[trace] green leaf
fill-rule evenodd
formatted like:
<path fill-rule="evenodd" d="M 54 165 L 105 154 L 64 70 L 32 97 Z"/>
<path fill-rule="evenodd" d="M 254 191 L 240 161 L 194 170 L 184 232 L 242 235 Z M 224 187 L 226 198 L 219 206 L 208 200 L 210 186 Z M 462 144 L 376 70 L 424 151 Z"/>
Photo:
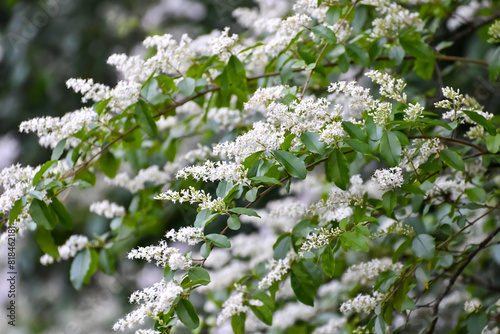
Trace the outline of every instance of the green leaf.
<path fill-rule="evenodd" d="M 404 184 L 400 187 L 404 192 L 411 193 L 418 195 L 421 195 L 425 196 L 426 193 L 417 185 L 413 184 Z"/>
<path fill-rule="evenodd" d="M 483 116 L 474 111 L 472 111 L 464 110 L 463 112 L 474 122 L 479 125 L 485 128 L 490 135 L 495 136 L 496 134 L 496 128 L 491 121 L 488 120 Z"/>
<path fill-rule="evenodd" d="M 144 131 L 148 136 L 152 137 L 156 137 L 158 131 L 157 126 L 152 116 L 152 111 L 150 106 L 144 100 L 139 100 L 135 106 L 135 117 L 138 124 Z"/>
<path fill-rule="evenodd" d="M 256 306 L 250 305 L 250 307 L 253 312 L 257 317 L 259 319 L 267 325 L 270 326 L 272 325 L 273 312 L 275 308 L 275 304 L 272 298 L 264 292 L 256 292 L 252 297 L 252 299 L 259 300 L 264 304 L 261 306 Z"/>
<path fill-rule="evenodd" d="M 58 217 L 59 221 L 64 228 L 70 230 L 74 229 L 73 228 L 73 222 L 71 216 L 64 205 L 59 201 L 57 197 L 54 196 L 51 200 L 53 201 L 49 204 L 49 207 L 54 214 Z"/>
<path fill-rule="evenodd" d="M 475 188 L 470 188 L 465 190 L 465 192 L 467 196 L 471 201 L 471 202 L 484 203 L 486 199 L 487 194 L 485 190 L 482 188 L 477 187 Z"/>
<path fill-rule="evenodd" d="M 327 42 L 331 44 L 335 44 L 337 41 L 336 35 L 335 34 L 332 30 L 327 27 L 323 25 L 319 25 L 311 28 L 313 32 L 317 35 L 321 37 Z"/>
<path fill-rule="evenodd" d="M 342 125 L 347 134 L 354 139 L 357 139 L 363 142 L 368 142 L 368 137 L 366 133 L 357 125 L 353 123 L 345 121 L 341 123 L 343 124 Z"/>
<path fill-rule="evenodd" d="M 193 306 L 189 300 L 181 298 L 178 303 L 176 309 L 176 313 L 180 320 L 184 325 L 190 329 L 195 329 L 199 327 L 200 323 L 199 318 Z"/>
<path fill-rule="evenodd" d="M 323 270 L 324 273 L 331 278 L 334 276 L 335 268 L 335 261 L 334 252 L 331 246 L 327 245 L 321 255 L 321 263 Z"/>
<path fill-rule="evenodd" d="M 238 185 L 231 183 L 233 182 L 229 182 L 222 180 L 224 181 L 219 182 L 216 192 L 217 197 L 225 199 L 226 197 L 230 195 L 237 189 Z"/>
<path fill-rule="evenodd" d="M 255 211 L 249 208 L 238 207 L 236 208 L 229 209 L 229 211 L 235 213 L 240 214 L 257 217 L 261 218 L 260 217 Z"/>
<path fill-rule="evenodd" d="M 358 139 L 348 139 L 344 140 L 346 144 L 353 148 L 354 150 L 363 154 L 373 154 L 373 151 L 370 145 Z"/>
<path fill-rule="evenodd" d="M 85 284 L 89 284 L 90 282 L 91 276 L 96 272 L 99 267 L 99 256 L 96 250 L 94 249 L 89 249 L 90 254 L 91 258 L 91 263 L 89 269 L 86 274 L 84 278 L 84 282 Z"/>
<path fill-rule="evenodd" d="M 454 151 L 449 149 L 445 149 L 440 151 L 440 157 L 443 162 L 447 165 L 457 170 L 464 172 L 465 170 L 465 166 L 463 161 L 459 154 Z"/>
<path fill-rule="evenodd" d="M 286 257 L 292 246 L 292 236 L 289 234 L 282 234 L 278 239 L 273 246 L 274 252 L 272 257 L 276 260 L 283 259 Z"/>
<path fill-rule="evenodd" d="M 61 156 L 64 151 L 65 146 L 66 144 L 67 138 L 65 138 L 58 142 L 58 143 L 55 147 L 52 152 L 51 159 L 49 160 L 58 160 Z"/>
<path fill-rule="evenodd" d="M 314 153 L 323 154 L 325 153 L 325 144 L 319 140 L 320 135 L 318 133 L 314 132 L 304 132 L 300 137 L 301 140 L 308 150 Z"/>
<path fill-rule="evenodd" d="M 115 157 L 110 151 L 106 151 L 106 152 L 102 154 L 99 160 L 99 166 L 102 172 L 107 176 L 112 179 L 116 176 L 117 170 L 119 169 L 120 165 L 120 160 Z"/>
<path fill-rule="evenodd" d="M 358 45 L 353 43 L 350 43 L 345 45 L 347 55 L 358 65 L 362 66 L 363 67 L 369 67 L 370 65 L 370 60 L 369 53 L 362 47 Z"/>
<path fill-rule="evenodd" d="M 51 160 L 53 161 L 49 161 L 42 165 L 40 169 L 35 175 L 33 179 L 33 186 L 37 186 L 36 185 L 41 178 L 48 169 L 58 161 L 56 160 Z"/>
<path fill-rule="evenodd" d="M 481 312 L 473 312 L 467 320 L 467 329 L 470 334 L 481 334 L 483 330 L 488 323 L 488 319 L 485 313 Z"/>
<path fill-rule="evenodd" d="M 392 262 L 394 263 L 398 262 L 400 257 L 411 244 L 413 240 L 413 238 L 408 238 L 402 242 L 394 253 L 392 257 Z"/>
<path fill-rule="evenodd" d="M 202 209 L 197 215 L 194 223 L 194 227 L 199 227 L 203 228 L 215 219 L 219 214 L 220 213 L 213 213 L 212 215 L 212 211 L 209 209 Z"/>
<path fill-rule="evenodd" d="M 241 223 L 239 217 L 236 215 L 232 215 L 228 218 L 227 222 L 227 226 L 232 230 L 239 230 L 241 227 Z"/>
<path fill-rule="evenodd" d="M 196 85 L 196 80 L 192 78 L 188 77 L 187 77 L 178 83 L 178 88 L 180 93 L 181 93 L 186 97 L 188 97 L 194 93 Z"/>
<path fill-rule="evenodd" d="M 316 294 L 317 284 L 309 271 L 302 262 L 294 262 L 291 267 L 291 285 L 295 295 L 299 301 L 306 305 L 314 306 L 314 298 Z"/>
<path fill-rule="evenodd" d="M 282 186 L 284 185 L 278 180 L 274 178 L 266 176 L 257 176 L 250 178 L 250 180 L 258 183 L 273 184 L 274 184 Z"/>
<path fill-rule="evenodd" d="M 301 179 L 305 179 L 307 175 L 306 165 L 305 165 L 304 161 L 300 159 L 293 154 L 287 151 L 277 150 L 273 152 L 273 153 L 277 161 L 284 166 L 285 170 L 292 176 Z"/>
<path fill-rule="evenodd" d="M 95 186 L 96 182 L 96 178 L 95 174 L 87 170 L 82 170 L 84 171 L 80 171 L 76 176 L 75 179 L 80 180 L 82 180 L 88 183 L 89 185 L 94 186 Z"/>
<path fill-rule="evenodd" d="M 23 208 L 23 203 L 22 199 L 20 199 L 16 201 L 13 206 L 9 213 L 9 223 L 12 224 L 13 224 L 21 212 Z"/>
<path fill-rule="evenodd" d="M 56 224 L 56 220 L 51 216 L 50 211 L 46 203 L 38 199 L 33 199 L 29 209 L 29 213 L 33 220 L 37 225 L 42 227 L 47 230 L 52 230 Z"/>
<path fill-rule="evenodd" d="M 50 231 L 40 226 L 37 227 L 36 236 L 36 240 L 42 251 L 47 254 L 51 256 L 55 259 L 59 258 L 59 254 L 57 245 L 55 243 Z"/>
<path fill-rule="evenodd" d="M 434 59 L 434 54 L 432 50 L 428 44 L 422 41 L 421 35 L 417 33 L 407 32 L 399 37 L 400 44 L 405 51 L 411 55 L 424 60 L 430 61 Z"/>
<path fill-rule="evenodd" d="M 415 237 L 412 243 L 412 249 L 416 256 L 423 259 L 427 260 L 431 260 L 434 256 L 435 252 L 435 242 L 434 238 L 430 235 L 426 234 L 420 234 Z"/>
<path fill-rule="evenodd" d="M 489 152 L 496 154 L 500 149 L 500 134 L 493 135 L 487 134 L 486 139 L 486 146 Z"/>
<path fill-rule="evenodd" d="M 104 248 L 103 247 L 99 253 L 99 267 L 101 271 L 108 275 L 112 275 L 115 271 L 115 259 L 113 255 L 110 251 L 109 249 Z"/>
<path fill-rule="evenodd" d="M 246 314 L 245 312 L 241 312 L 241 313 L 233 315 L 231 318 L 231 326 L 234 334 L 245 334 L 245 326 Z"/>
<path fill-rule="evenodd" d="M 382 316 L 378 315 L 380 316 L 376 316 L 375 321 L 375 322 L 373 325 L 376 334 L 385 334 L 386 332 L 386 325 L 384 320 Z M 372 320 L 373 322 L 373 319 Z"/>
<path fill-rule="evenodd" d="M 361 251 L 368 252 L 369 250 L 368 244 L 366 238 L 359 234 L 355 232 L 348 232 L 340 235 L 340 238 L 343 248 L 347 249 L 351 249 L 355 251 Z"/>
<path fill-rule="evenodd" d="M 194 282 L 198 282 L 199 284 L 206 285 L 210 283 L 211 281 L 210 276 L 207 270 L 203 268 L 199 267 L 191 267 L 188 273 L 188 277 Z"/>
<path fill-rule="evenodd" d="M 325 171 L 327 180 L 331 182 L 333 181 L 339 188 L 343 190 L 347 190 L 349 183 L 350 176 L 349 165 L 346 158 L 343 153 L 336 149 L 330 154 L 330 156 L 325 164 Z"/>
<path fill-rule="evenodd" d="M 391 166 L 395 166 L 399 164 L 402 150 L 400 142 L 396 134 L 391 131 L 384 131 L 380 141 L 380 154 L 385 161 Z"/>
<path fill-rule="evenodd" d="M 200 247 L 200 255 L 205 259 L 207 259 L 211 252 L 211 244 L 209 241 L 205 243 Z"/>
<path fill-rule="evenodd" d="M 73 260 L 71 265 L 70 272 L 70 280 L 72 284 L 76 290 L 80 290 L 84 282 L 86 276 L 90 269 L 92 260 L 90 250 L 86 249 L 79 252 Z"/>
<path fill-rule="evenodd" d="M 327 12 L 326 15 L 326 22 L 331 25 L 333 26 L 340 18 L 342 13 L 342 7 L 338 6 L 331 6 Z"/>
<path fill-rule="evenodd" d="M 388 191 L 384 193 L 382 197 L 383 207 L 388 217 L 394 217 L 394 208 L 396 207 L 397 203 L 397 196 L 395 192 L 393 191 Z"/>
<path fill-rule="evenodd" d="M 493 52 L 489 61 L 488 68 L 489 75 L 492 82 L 495 82 L 500 74 L 500 47 L 499 47 L 497 48 L 496 48 L 494 52 Z"/>
<path fill-rule="evenodd" d="M 209 234 L 204 237 L 209 240 L 215 245 L 222 248 L 230 248 L 231 246 L 231 244 L 229 240 L 225 235 L 217 234 Z"/>
<path fill-rule="evenodd" d="M 107 99 L 99 102 L 96 106 L 95 104 L 95 110 L 98 115 L 101 115 L 105 110 L 112 98 L 111 97 Z M 52 158 L 51 160 L 53 160 Z"/>

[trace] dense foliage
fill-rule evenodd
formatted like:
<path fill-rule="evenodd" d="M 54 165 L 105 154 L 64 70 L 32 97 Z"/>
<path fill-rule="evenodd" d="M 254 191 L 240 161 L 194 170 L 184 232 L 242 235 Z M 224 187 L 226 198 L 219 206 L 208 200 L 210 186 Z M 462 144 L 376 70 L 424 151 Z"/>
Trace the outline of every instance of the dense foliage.
<path fill-rule="evenodd" d="M 495 84 L 500 74 L 500 6 L 498 2 L 350 0 L 330 1 L 300 0 L 291 4 L 287 1 L 258 1 L 259 7 L 234 9 L 233 15 L 246 30 L 237 36 L 228 28 L 192 39 L 186 34 L 177 40 L 168 34 L 145 38 L 145 57 L 114 54 L 107 61 L 119 70 L 122 79 L 113 88 L 90 79 L 69 79 L 65 85 L 81 95 L 86 106 L 61 117 L 40 117 L 20 123 L 20 132 L 38 134 L 40 146 L 52 149 L 51 160 L 38 167 L 14 165 L 0 172 L 2 222 L 22 234 L 32 229 L 43 255 L 39 262 L 48 266 L 73 257 L 68 278 L 78 291 L 98 270 L 113 276 L 126 252 L 129 260 L 151 261 L 164 270 L 164 277 L 152 286 L 132 293 L 129 300 L 137 306 L 112 327 L 117 331 L 132 328 L 138 333 L 167 333 L 210 328 L 216 331 L 285 333 L 447 332 L 498 333 L 500 294 L 494 279 L 500 271 L 499 210 L 500 117 L 496 115 Z M 88 210 L 109 219 L 109 229 L 98 235 L 72 234 L 62 246 L 55 243 L 54 234 L 75 230 L 72 211 L 64 203 L 68 193 L 105 184 L 114 192 L 124 188 L 131 194 L 122 206 L 104 197 L 94 199 Z M 465 95 L 452 81 L 467 83 L 480 77 L 494 93 L 479 96 L 480 89 Z M 160 241 L 144 247 L 143 237 L 154 234 Z"/>

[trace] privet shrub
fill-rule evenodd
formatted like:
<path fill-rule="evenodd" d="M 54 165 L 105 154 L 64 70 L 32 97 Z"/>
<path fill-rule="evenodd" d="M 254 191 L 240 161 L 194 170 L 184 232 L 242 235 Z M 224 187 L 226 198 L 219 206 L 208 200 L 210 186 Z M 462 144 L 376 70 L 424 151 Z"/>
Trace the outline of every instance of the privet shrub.
<path fill-rule="evenodd" d="M 260 7 L 236 9 L 233 14 L 246 31 L 238 36 L 227 29 L 194 39 L 184 34 L 178 41 L 169 34 L 145 38 L 146 57 L 113 54 L 107 62 L 119 70 L 122 78 L 114 88 L 87 79 L 68 79 L 67 86 L 82 95 L 86 106 L 61 118 L 43 117 L 21 123 L 20 132 L 36 132 L 41 146 L 53 149 L 51 160 L 38 167 L 14 165 L 1 171 L 0 179 L 4 192 L 0 198 L 3 223 L 21 233 L 30 228 L 44 254 L 40 260 L 45 266 L 73 257 L 69 277 L 77 290 L 98 270 L 113 276 L 116 258 L 125 256 L 117 245 L 127 239 L 138 245 L 143 234 L 163 228 L 157 244 L 128 250 L 128 260 L 151 262 L 164 269 L 164 279 L 129 296 L 136 308 L 114 324 L 114 330 L 136 329 L 139 334 L 214 328 L 233 332 L 306 333 L 368 333 L 438 331 L 498 333 L 495 323 L 499 320 L 500 295 L 493 279 L 499 274 L 498 254 L 499 208 L 500 119 L 470 96 L 443 84 L 443 71 L 458 71 L 471 65 L 488 72 L 493 83 L 500 74 L 500 27 L 497 2 L 487 3 L 467 30 L 483 45 L 485 59 L 460 57 L 453 53 L 457 32 L 443 26 L 451 21 L 460 1 L 409 1 L 369 0 L 353 1 L 299 0 L 294 4 L 259 1 Z M 53 229 L 73 229 L 72 215 L 64 205 L 65 193 L 95 186 L 100 173 L 110 189 L 125 188 L 132 196 L 127 208 L 100 197 L 89 210 L 110 219 L 109 231 L 99 236 L 72 235 L 64 245 L 55 245 Z M 194 218 L 175 230 L 164 211 L 178 205 Z M 480 37 L 474 29 L 484 28 Z"/>

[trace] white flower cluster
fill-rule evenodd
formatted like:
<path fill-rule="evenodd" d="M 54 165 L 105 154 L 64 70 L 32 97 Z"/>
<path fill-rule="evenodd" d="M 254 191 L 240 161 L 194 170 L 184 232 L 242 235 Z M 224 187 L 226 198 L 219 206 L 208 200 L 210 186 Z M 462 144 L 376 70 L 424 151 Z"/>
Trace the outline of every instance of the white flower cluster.
<path fill-rule="evenodd" d="M 89 240 L 86 236 L 80 235 L 72 235 L 64 244 L 58 247 L 59 257 L 57 260 L 59 262 L 62 260 L 66 260 L 73 257 L 81 250 L 85 247 Z M 44 254 L 40 259 L 40 263 L 46 266 L 46 265 L 54 263 L 54 258 L 48 254 Z"/>
<path fill-rule="evenodd" d="M 499 43 L 500 41 L 500 20 L 495 20 L 488 30 L 488 34 L 491 36 L 488 40 L 489 43 Z"/>
<path fill-rule="evenodd" d="M 376 182 L 379 186 L 381 190 L 390 190 L 399 187 L 403 184 L 403 175 L 401 167 L 394 167 L 387 169 L 377 169 L 372 177 L 372 181 Z"/>
<path fill-rule="evenodd" d="M 340 81 L 331 84 L 328 88 L 329 93 L 343 94 L 350 99 L 348 99 L 348 107 L 350 115 L 356 118 L 360 118 L 363 112 L 363 111 L 375 109 L 377 104 L 373 97 L 371 95 L 369 89 L 361 87 L 357 83 L 353 81 L 348 83 L 344 81 Z"/>
<path fill-rule="evenodd" d="M 145 67 L 159 72 L 168 74 L 171 73 L 183 73 L 192 64 L 191 61 L 194 56 L 193 52 L 190 49 L 190 44 L 192 41 L 187 34 L 183 34 L 180 41 L 178 43 L 169 33 L 161 36 L 157 35 L 148 37 L 144 40 L 143 45 L 150 48 L 156 47 L 157 51 L 155 55 L 146 60 L 144 65 Z"/>
<path fill-rule="evenodd" d="M 230 37 L 228 36 L 230 28 L 229 27 L 225 27 L 224 31 L 221 32 L 220 36 L 216 37 L 213 37 L 207 42 L 211 49 L 211 53 L 214 55 L 218 55 L 222 61 L 226 61 L 230 58 L 231 54 L 231 50 L 235 44 L 238 39 L 238 35 L 234 34 Z"/>
<path fill-rule="evenodd" d="M 257 108 L 265 104 L 270 101 L 276 100 L 284 97 L 283 91 L 289 86 L 277 85 L 279 86 L 265 87 L 259 87 L 255 92 L 248 102 L 245 103 L 244 106 L 245 109 L 252 109 Z"/>
<path fill-rule="evenodd" d="M 342 234 L 342 230 L 337 227 L 334 229 L 319 228 L 314 229 L 314 231 L 307 235 L 306 239 L 300 248 L 299 255 L 303 257 L 304 253 L 309 251 L 312 249 L 319 249 L 329 244 L 331 240 L 337 238 Z"/>
<path fill-rule="evenodd" d="M 168 247 L 165 240 L 161 240 L 158 246 L 152 246 L 141 247 L 131 250 L 128 254 L 128 259 L 145 259 L 148 263 L 155 259 L 156 265 L 160 267 L 164 267 L 169 266 L 171 270 L 176 270 L 178 269 L 187 270 L 192 266 L 192 261 L 184 256 L 180 253 L 179 249 L 172 247 Z"/>
<path fill-rule="evenodd" d="M 74 91 L 83 95 L 82 102 L 85 103 L 91 100 L 95 102 L 99 102 L 110 98 L 111 99 L 108 105 L 113 112 L 120 112 L 124 110 L 129 106 L 137 102 L 139 98 L 139 94 L 141 87 L 140 83 L 132 81 L 119 81 L 115 87 L 111 88 L 105 85 L 97 83 L 94 84 L 93 79 L 78 79 L 72 78 L 66 81 L 67 88 L 72 88 Z"/>
<path fill-rule="evenodd" d="M 387 38 L 396 41 L 400 30 L 411 27 L 417 27 L 422 24 L 422 20 L 419 17 L 419 13 L 412 13 L 407 9 L 404 8 L 400 5 L 389 0 L 364 0 L 360 3 L 367 5 L 375 6 L 378 13 L 380 14 L 381 18 L 377 18 L 372 21 L 373 28 L 370 36 L 372 39 L 381 38 Z"/>
<path fill-rule="evenodd" d="M 371 235 L 371 238 L 376 238 L 380 237 L 384 235 L 393 234 L 411 236 L 409 237 L 414 237 L 415 235 L 414 229 L 410 225 L 404 224 L 403 223 L 403 222 L 396 221 L 393 223 L 385 228 L 380 228 L 376 233 Z"/>
<path fill-rule="evenodd" d="M 378 303 L 384 299 L 385 295 L 375 290 L 373 296 L 360 294 L 354 298 L 347 301 L 342 304 L 340 308 L 340 312 L 344 314 L 351 310 L 353 310 L 358 313 L 362 312 L 369 313 L 374 310 Z"/>
<path fill-rule="evenodd" d="M 249 310 L 248 306 L 243 305 L 244 300 L 243 296 L 243 292 L 233 292 L 233 294 L 223 303 L 223 307 L 222 311 L 218 316 L 216 322 L 217 326 L 221 326 L 226 320 L 235 315 L 239 314 L 243 312 L 245 313 Z"/>
<path fill-rule="evenodd" d="M 206 194 L 203 190 L 196 190 L 194 187 L 190 186 L 189 189 L 182 189 L 180 192 L 169 190 L 154 197 L 154 199 L 161 200 L 169 200 L 174 203 L 178 202 L 181 203 L 188 202 L 191 204 L 196 203 L 200 203 L 199 205 L 201 209 L 209 209 L 213 211 L 225 211 L 225 204 L 222 198 L 218 198 L 213 201 L 210 194 Z"/>
<path fill-rule="evenodd" d="M 324 98 L 315 99 L 313 98 L 302 99 L 300 102 L 293 101 L 289 106 L 279 103 L 273 102 L 267 107 L 267 121 L 272 124 L 279 126 L 282 131 L 289 132 L 298 136 L 305 132 L 318 132 L 328 122 L 332 122 L 331 117 L 328 112 L 328 108 L 331 103 Z"/>
<path fill-rule="evenodd" d="M 398 262 L 393 264 L 391 259 L 387 258 L 382 258 L 380 259 L 374 259 L 370 261 L 350 266 L 347 271 L 343 274 L 342 278 L 342 282 L 360 282 L 361 284 L 365 284 L 369 281 L 379 276 L 383 272 L 391 270 L 398 274 L 402 270 L 403 266 L 402 264 Z"/>
<path fill-rule="evenodd" d="M 115 203 L 111 203 L 107 200 L 104 200 L 104 201 L 92 203 L 90 206 L 90 211 L 99 215 L 104 216 L 109 219 L 116 217 L 125 216 L 126 212 L 125 208 L 122 206 L 120 206 Z"/>
<path fill-rule="evenodd" d="M 416 121 L 422 114 L 424 110 L 424 106 L 423 108 L 418 102 L 414 104 L 410 103 L 405 111 L 404 120 L 407 121 Z"/>
<path fill-rule="evenodd" d="M 276 129 L 270 124 L 260 121 L 253 124 L 253 128 L 245 134 L 238 136 L 234 142 L 225 142 L 217 144 L 213 149 L 213 154 L 225 159 L 231 159 L 241 164 L 247 157 L 256 152 L 261 151 L 266 151 L 268 152 L 279 149 L 284 140 L 284 131 L 280 131 Z"/>
<path fill-rule="evenodd" d="M 5 168 L 0 173 L 0 185 L 3 189 L 3 193 L 0 197 L 0 213 L 7 214 L 12 208 L 15 202 L 23 197 L 25 193 L 33 189 L 32 182 L 33 178 L 40 168 L 40 167 L 34 168 L 30 166 L 22 167 L 19 163 Z"/>
<path fill-rule="evenodd" d="M 477 124 L 469 118 L 467 115 L 463 113 L 463 110 L 471 110 L 479 114 L 488 120 L 490 120 L 494 115 L 490 113 L 483 111 L 483 107 L 473 98 L 467 95 L 465 96 L 457 89 L 456 91 L 450 87 L 446 87 L 442 89 L 443 96 L 447 99 L 436 102 L 435 105 L 436 108 L 440 108 L 449 109 L 448 112 L 443 113 L 442 118 L 452 120 L 452 121 L 459 120 L 460 123 Z"/>
<path fill-rule="evenodd" d="M 343 137 L 346 135 L 341 122 L 339 122 L 335 121 L 331 123 L 326 125 L 324 129 L 320 130 L 320 135 L 319 140 L 323 142 L 327 145 L 330 145 L 337 142 Z"/>
<path fill-rule="evenodd" d="M 113 65 L 122 73 L 126 80 L 134 82 L 144 82 L 151 76 L 153 72 L 153 68 L 147 67 L 146 68 L 144 60 L 138 56 L 128 56 L 124 54 L 113 54 L 108 58 L 107 62 L 109 65 Z"/>
<path fill-rule="evenodd" d="M 136 323 L 143 324 L 147 317 L 151 317 L 157 319 L 161 313 L 165 313 L 170 310 L 171 307 L 176 298 L 183 293 L 183 288 L 171 281 L 169 283 L 163 280 L 141 291 L 135 291 L 130 297 L 130 302 L 140 304 L 138 308 L 129 313 L 123 318 L 116 322 L 113 326 L 113 330 L 118 331 L 124 331 L 128 328 L 132 328 Z"/>
<path fill-rule="evenodd" d="M 477 311 L 481 308 L 481 303 L 479 299 L 475 298 L 472 298 L 474 299 L 465 302 L 464 305 L 464 309 L 467 313 L 471 313 Z"/>
<path fill-rule="evenodd" d="M 94 122 L 98 119 L 97 113 L 90 108 L 85 107 L 81 109 L 73 112 L 66 113 L 63 117 L 49 117 L 51 116 L 36 118 L 22 122 L 19 127 L 19 132 L 24 133 L 36 132 L 39 138 L 39 142 L 42 147 L 47 147 L 54 148 L 62 139 L 67 138 L 66 147 L 75 147 L 80 143 L 80 139 L 71 136 Z"/>
<path fill-rule="evenodd" d="M 361 203 L 364 194 L 367 188 L 363 183 L 360 175 L 352 175 L 350 179 L 350 188 L 346 191 L 342 190 L 335 186 L 331 189 L 327 200 L 322 200 L 310 206 L 309 212 L 314 215 L 319 215 L 320 220 L 325 222 L 334 221 L 340 221 L 343 219 L 352 215 L 353 211 L 350 205 L 354 203 Z"/>
<path fill-rule="evenodd" d="M 494 327 L 490 329 L 487 324 L 487 326 L 484 327 L 481 333 L 482 334 L 500 334 L 500 328 L 498 327 Z"/>
<path fill-rule="evenodd" d="M 296 14 L 289 17 L 281 22 L 277 31 L 273 37 L 268 42 L 265 47 L 265 52 L 271 56 L 275 57 L 285 50 L 288 45 L 297 34 L 309 26 L 310 17 L 304 14 Z"/>
<path fill-rule="evenodd" d="M 276 260 L 272 259 L 269 262 L 266 266 L 266 268 L 270 269 L 270 272 L 259 282 L 258 287 L 260 289 L 268 288 L 270 286 L 275 282 L 281 280 L 283 276 L 287 274 L 290 269 L 291 264 L 295 259 L 295 253 L 291 252 L 283 259 Z"/>
<path fill-rule="evenodd" d="M 105 177 L 104 181 L 110 185 L 119 186 L 124 188 L 128 190 L 132 193 L 135 193 L 141 190 L 146 188 L 145 183 L 148 182 L 154 183 L 155 185 L 164 184 L 170 182 L 174 180 L 174 176 L 169 172 L 160 170 L 158 166 L 154 165 L 145 169 L 141 169 L 137 175 L 133 178 L 130 178 L 127 173 L 123 172 L 118 174 L 112 179 Z"/>
<path fill-rule="evenodd" d="M 173 241 L 181 242 L 186 243 L 189 245 L 195 245 L 202 240 L 204 236 L 203 232 L 203 228 L 191 227 L 181 227 L 178 231 L 171 229 L 166 235 L 167 238 Z"/>
<path fill-rule="evenodd" d="M 379 91 L 382 96 L 404 103 L 406 103 L 407 98 L 406 94 L 401 91 L 406 87 L 406 83 L 401 79 L 397 79 L 391 76 L 390 74 L 381 72 L 376 70 L 372 70 L 364 74 L 377 84 L 381 86 Z"/>
<path fill-rule="evenodd" d="M 210 181 L 212 182 L 224 180 L 230 182 L 234 182 L 238 184 L 243 184 L 249 181 L 247 177 L 246 178 L 247 170 L 239 163 L 220 161 L 215 162 L 211 161 L 207 161 L 202 165 L 186 167 L 178 171 L 176 177 L 179 178 L 187 178 L 190 176 L 197 180 Z"/>
<path fill-rule="evenodd" d="M 430 156 L 435 153 L 439 153 L 439 149 L 440 142 L 439 138 L 434 138 L 430 139 L 423 140 L 418 148 L 411 148 L 405 147 L 402 152 L 402 158 L 399 166 L 404 168 L 408 171 L 412 171 L 417 168 L 422 164 L 426 162 Z"/>

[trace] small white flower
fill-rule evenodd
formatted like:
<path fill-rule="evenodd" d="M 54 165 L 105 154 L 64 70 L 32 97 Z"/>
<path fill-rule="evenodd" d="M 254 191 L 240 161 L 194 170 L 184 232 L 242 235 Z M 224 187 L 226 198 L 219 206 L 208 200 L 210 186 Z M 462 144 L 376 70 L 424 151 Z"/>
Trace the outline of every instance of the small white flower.
<path fill-rule="evenodd" d="M 243 305 L 243 292 L 234 292 L 223 304 L 222 312 L 218 315 L 216 323 L 217 323 L 217 326 L 221 326 L 224 322 L 232 316 L 239 314 L 243 312 L 247 312 L 250 307 Z"/>
<path fill-rule="evenodd" d="M 481 308 L 481 303 L 479 299 L 475 298 L 473 298 L 473 299 L 464 303 L 464 309 L 467 313 L 471 313 L 477 311 Z"/>
<path fill-rule="evenodd" d="M 107 200 L 104 200 L 104 201 L 92 203 L 90 206 L 90 211 L 99 215 L 104 216 L 109 219 L 116 217 L 125 216 L 126 212 L 125 208 L 122 206 L 120 206 L 115 203 L 111 203 Z"/>
<path fill-rule="evenodd" d="M 387 169 L 377 169 L 371 179 L 378 184 L 381 190 L 389 190 L 394 188 L 399 187 L 403 184 L 403 176 L 401 167 L 394 167 Z"/>

